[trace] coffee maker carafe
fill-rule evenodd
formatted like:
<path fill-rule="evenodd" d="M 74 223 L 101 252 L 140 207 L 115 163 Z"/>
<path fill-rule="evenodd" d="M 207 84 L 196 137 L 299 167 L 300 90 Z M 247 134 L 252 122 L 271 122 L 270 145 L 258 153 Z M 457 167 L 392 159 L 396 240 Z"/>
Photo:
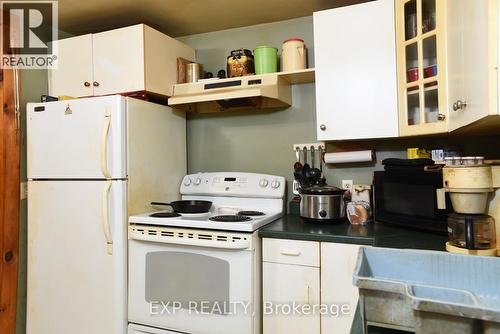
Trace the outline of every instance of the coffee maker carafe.
<path fill-rule="evenodd" d="M 500 187 L 499 166 L 493 166 L 484 163 L 484 157 L 472 157 L 458 158 L 446 158 L 446 164 L 443 168 L 443 177 L 444 191 L 449 193 L 454 212 L 448 215 L 448 230 L 449 240 L 446 245 L 447 251 L 455 253 L 490 256 L 497 256 L 497 235 L 499 227 L 500 219 L 495 213 L 496 205 L 500 196 L 496 196 L 495 189 Z"/>

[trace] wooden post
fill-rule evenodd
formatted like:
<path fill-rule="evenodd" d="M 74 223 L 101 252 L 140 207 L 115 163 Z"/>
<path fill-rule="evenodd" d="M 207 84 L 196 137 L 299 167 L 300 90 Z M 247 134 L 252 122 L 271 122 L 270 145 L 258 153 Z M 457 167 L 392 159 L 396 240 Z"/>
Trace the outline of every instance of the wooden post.
<path fill-rule="evenodd" d="M 3 69 L 0 84 L 0 212 L 0 324 L 1 332 L 7 334 L 14 334 L 16 322 L 17 286 L 18 268 L 19 228 L 20 184 L 20 153 L 19 126 L 15 103 L 15 88 L 14 71 Z"/>

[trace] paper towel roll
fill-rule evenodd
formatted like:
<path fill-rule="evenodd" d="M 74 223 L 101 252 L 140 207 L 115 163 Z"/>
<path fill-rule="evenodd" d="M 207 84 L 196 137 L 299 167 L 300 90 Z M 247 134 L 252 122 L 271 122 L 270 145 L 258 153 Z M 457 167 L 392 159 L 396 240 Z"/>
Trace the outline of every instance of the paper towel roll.
<path fill-rule="evenodd" d="M 374 152 L 371 150 L 364 150 L 362 151 L 351 151 L 345 152 L 327 153 L 324 155 L 324 159 L 325 163 L 331 164 L 352 163 L 365 162 L 369 162 L 373 161 L 374 157 Z"/>

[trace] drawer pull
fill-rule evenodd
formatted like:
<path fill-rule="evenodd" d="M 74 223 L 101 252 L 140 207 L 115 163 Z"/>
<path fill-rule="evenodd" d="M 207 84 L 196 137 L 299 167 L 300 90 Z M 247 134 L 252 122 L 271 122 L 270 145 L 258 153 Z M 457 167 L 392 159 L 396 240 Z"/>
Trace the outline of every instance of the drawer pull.
<path fill-rule="evenodd" d="M 302 253 L 299 251 L 282 250 L 280 250 L 280 252 L 282 255 L 289 256 L 298 256 Z"/>

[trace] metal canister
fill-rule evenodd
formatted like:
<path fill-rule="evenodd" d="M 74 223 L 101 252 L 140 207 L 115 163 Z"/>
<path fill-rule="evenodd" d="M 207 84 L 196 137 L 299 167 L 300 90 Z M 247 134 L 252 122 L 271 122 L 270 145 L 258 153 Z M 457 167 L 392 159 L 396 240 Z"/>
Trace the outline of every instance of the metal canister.
<path fill-rule="evenodd" d="M 186 65 L 186 82 L 189 83 L 194 83 L 198 81 L 202 76 L 202 65 L 197 63 L 189 63 L 187 64 Z"/>
<path fill-rule="evenodd" d="M 284 41 L 282 47 L 282 71 L 293 71 L 297 70 L 306 69 L 306 48 L 305 44 L 303 40 L 299 38 L 291 38 Z"/>

